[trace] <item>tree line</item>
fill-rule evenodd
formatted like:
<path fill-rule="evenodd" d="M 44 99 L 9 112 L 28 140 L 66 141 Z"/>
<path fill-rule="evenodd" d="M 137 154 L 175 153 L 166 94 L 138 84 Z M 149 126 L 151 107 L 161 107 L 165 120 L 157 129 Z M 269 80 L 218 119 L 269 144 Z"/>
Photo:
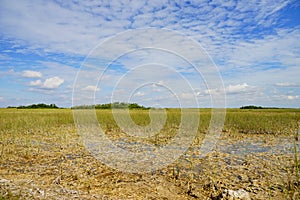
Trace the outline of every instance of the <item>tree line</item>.
<path fill-rule="evenodd" d="M 239 108 L 241 109 L 279 109 L 276 107 L 264 107 L 260 106 L 249 105 L 247 106 L 243 106 Z"/>
<path fill-rule="evenodd" d="M 72 109 L 105 109 L 113 109 L 111 108 L 118 109 L 126 109 L 124 108 L 133 109 L 144 109 L 142 110 L 150 109 L 149 107 L 145 107 L 137 104 L 138 103 L 129 103 L 119 102 L 116 102 L 112 103 L 101 104 L 91 105 L 81 105 L 72 107 Z"/>
<path fill-rule="evenodd" d="M 60 107 L 56 106 L 56 104 L 48 104 L 40 103 L 38 104 L 33 104 L 25 106 L 22 105 L 17 107 L 9 106 L 6 108 L 10 108 L 25 109 L 34 109 L 43 108 L 52 109 L 56 109 Z"/>

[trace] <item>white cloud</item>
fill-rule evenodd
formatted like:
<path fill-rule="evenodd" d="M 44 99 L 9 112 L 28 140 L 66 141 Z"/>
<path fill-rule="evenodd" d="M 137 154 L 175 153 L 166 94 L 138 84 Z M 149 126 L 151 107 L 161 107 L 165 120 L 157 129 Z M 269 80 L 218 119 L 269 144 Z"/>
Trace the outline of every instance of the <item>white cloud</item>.
<path fill-rule="evenodd" d="M 276 34 L 263 36 L 263 38 L 255 38 L 247 41 L 243 41 L 238 44 L 235 44 L 227 47 L 222 54 L 227 61 L 225 63 L 226 69 L 230 68 L 241 69 L 251 71 L 255 71 L 275 68 L 297 66 L 299 67 L 300 57 L 298 53 L 300 49 L 300 46 L 298 42 L 296 42 L 300 40 L 300 31 L 296 29 L 277 29 L 275 33 Z"/>
<path fill-rule="evenodd" d="M 29 82 L 29 86 L 37 87 L 35 88 L 30 88 L 30 91 L 42 91 L 43 93 L 43 89 L 52 90 L 50 89 L 55 89 L 62 85 L 64 83 L 64 79 L 60 78 L 56 76 L 49 78 L 42 82 L 40 79 L 35 81 L 31 81 Z"/>
<path fill-rule="evenodd" d="M 62 84 L 64 83 L 64 79 L 58 78 L 60 77 L 54 76 L 56 77 L 49 78 L 44 81 L 46 82 L 44 82 L 42 87 L 46 89 L 53 89 L 57 88 Z"/>
<path fill-rule="evenodd" d="M 41 78 L 42 77 L 42 73 L 38 71 L 26 70 L 24 71 L 23 71 L 22 75 L 23 77 L 32 78 Z"/>
<path fill-rule="evenodd" d="M 95 92 L 100 90 L 97 86 L 89 85 L 81 89 L 84 91 L 95 91 Z"/>
<path fill-rule="evenodd" d="M 29 85 L 32 86 L 42 86 L 43 84 L 41 80 L 37 80 L 35 81 L 30 81 Z"/>
<path fill-rule="evenodd" d="M 227 95 L 228 94 L 235 94 L 237 95 L 243 93 L 251 93 L 255 92 L 255 88 L 254 86 L 250 86 L 246 83 L 241 83 L 243 84 L 239 84 L 231 85 L 231 84 L 224 88 Z M 195 90 L 195 94 L 198 96 L 201 96 L 201 94 L 209 94 L 213 95 L 218 94 L 222 94 L 222 89 L 220 88 L 211 88 L 213 89 L 208 89 L 204 90 L 204 93 L 200 91 L 200 89 Z"/>
<path fill-rule="evenodd" d="M 4 100 L 4 98 L 0 96 L 0 101 Z"/>
<path fill-rule="evenodd" d="M 226 87 L 226 92 L 229 94 L 235 94 L 243 92 L 245 92 L 250 88 L 248 84 L 246 83 L 242 83 L 244 84 L 230 85 Z"/>
<path fill-rule="evenodd" d="M 289 95 L 287 96 L 286 96 L 288 100 L 293 100 L 300 99 L 300 96 L 294 95 Z"/>

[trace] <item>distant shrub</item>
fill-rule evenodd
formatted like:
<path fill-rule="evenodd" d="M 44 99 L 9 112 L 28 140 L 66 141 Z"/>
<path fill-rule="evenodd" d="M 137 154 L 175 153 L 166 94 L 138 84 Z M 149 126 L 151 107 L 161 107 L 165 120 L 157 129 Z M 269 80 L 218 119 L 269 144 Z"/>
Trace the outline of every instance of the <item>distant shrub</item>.
<path fill-rule="evenodd" d="M 263 109 L 263 107 L 261 106 L 247 105 L 249 106 L 243 106 L 239 108 L 241 109 Z"/>

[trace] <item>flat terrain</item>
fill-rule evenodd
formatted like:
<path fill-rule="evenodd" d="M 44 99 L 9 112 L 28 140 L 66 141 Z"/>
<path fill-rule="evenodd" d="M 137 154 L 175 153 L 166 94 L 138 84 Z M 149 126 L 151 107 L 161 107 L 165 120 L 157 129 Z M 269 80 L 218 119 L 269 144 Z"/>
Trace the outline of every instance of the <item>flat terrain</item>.
<path fill-rule="evenodd" d="M 300 135 L 300 109 L 267 109 L 253 110 L 227 109 L 225 123 L 219 139 L 214 150 L 203 157 L 198 153 L 203 140 L 208 131 L 210 119 L 210 109 L 200 109 L 199 127 L 196 136 L 189 149 L 177 160 L 164 168 L 148 173 L 127 173 L 111 168 L 97 160 L 85 147 L 74 123 L 72 110 L 68 109 L 0 109 L 0 199 L 198 199 L 222 199 L 225 190 L 235 190 L 242 189 L 248 193 L 252 199 L 300 199 L 299 161 Z M 140 141 L 133 136 L 129 136 L 120 129 L 114 120 L 110 110 L 97 110 L 97 117 L 100 125 L 109 139 L 122 148 L 130 149 Z M 157 146 L 164 146 L 175 135 L 179 127 L 181 114 L 179 109 L 168 109 L 167 114 L 167 121 L 159 133 L 142 141 Z M 150 123 L 149 110 L 131 110 L 130 115 L 135 123 L 144 126 Z"/>

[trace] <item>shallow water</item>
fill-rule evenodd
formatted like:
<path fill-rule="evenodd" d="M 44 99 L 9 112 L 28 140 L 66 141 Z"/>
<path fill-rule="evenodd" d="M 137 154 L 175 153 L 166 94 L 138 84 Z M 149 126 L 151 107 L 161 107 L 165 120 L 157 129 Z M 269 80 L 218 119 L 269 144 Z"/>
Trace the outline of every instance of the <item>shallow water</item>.
<path fill-rule="evenodd" d="M 249 139 L 245 139 L 237 141 L 219 141 L 216 147 L 216 150 L 223 153 L 240 156 L 245 156 L 249 155 L 266 153 L 267 154 L 274 154 L 272 155 L 279 154 L 294 153 L 294 142 L 293 140 L 292 142 L 290 138 L 282 138 L 276 141 L 271 143 L 259 141 L 253 138 Z M 295 143 L 298 150 L 300 147 L 300 141 L 295 142 L 297 143 Z"/>
<path fill-rule="evenodd" d="M 266 141 L 261 141 L 253 137 L 254 138 L 248 138 L 236 140 L 227 139 L 219 140 L 215 146 L 214 151 L 224 153 L 231 155 L 241 156 L 243 157 L 249 155 L 274 154 L 272 155 L 281 154 L 294 154 L 294 144 L 296 144 L 297 149 L 300 149 L 300 141 L 295 141 L 288 137 L 283 138 L 283 137 L 279 138 L 275 141 L 270 142 Z M 159 146 L 142 143 L 140 142 L 128 141 L 125 139 L 120 139 L 115 141 L 114 141 L 113 145 L 115 145 L 119 147 L 127 150 L 150 151 L 155 150 L 155 148 L 161 148 L 165 146 Z M 185 150 L 186 148 L 178 146 L 169 146 L 165 147 L 169 149 L 180 150 Z M 200 146 L 194 146 L 189 148 L 189 151 L 193 152 L 197 152 L 200 150 Z M 194 155 L 193 153 L 193 157 L 197 157 Z"/>

